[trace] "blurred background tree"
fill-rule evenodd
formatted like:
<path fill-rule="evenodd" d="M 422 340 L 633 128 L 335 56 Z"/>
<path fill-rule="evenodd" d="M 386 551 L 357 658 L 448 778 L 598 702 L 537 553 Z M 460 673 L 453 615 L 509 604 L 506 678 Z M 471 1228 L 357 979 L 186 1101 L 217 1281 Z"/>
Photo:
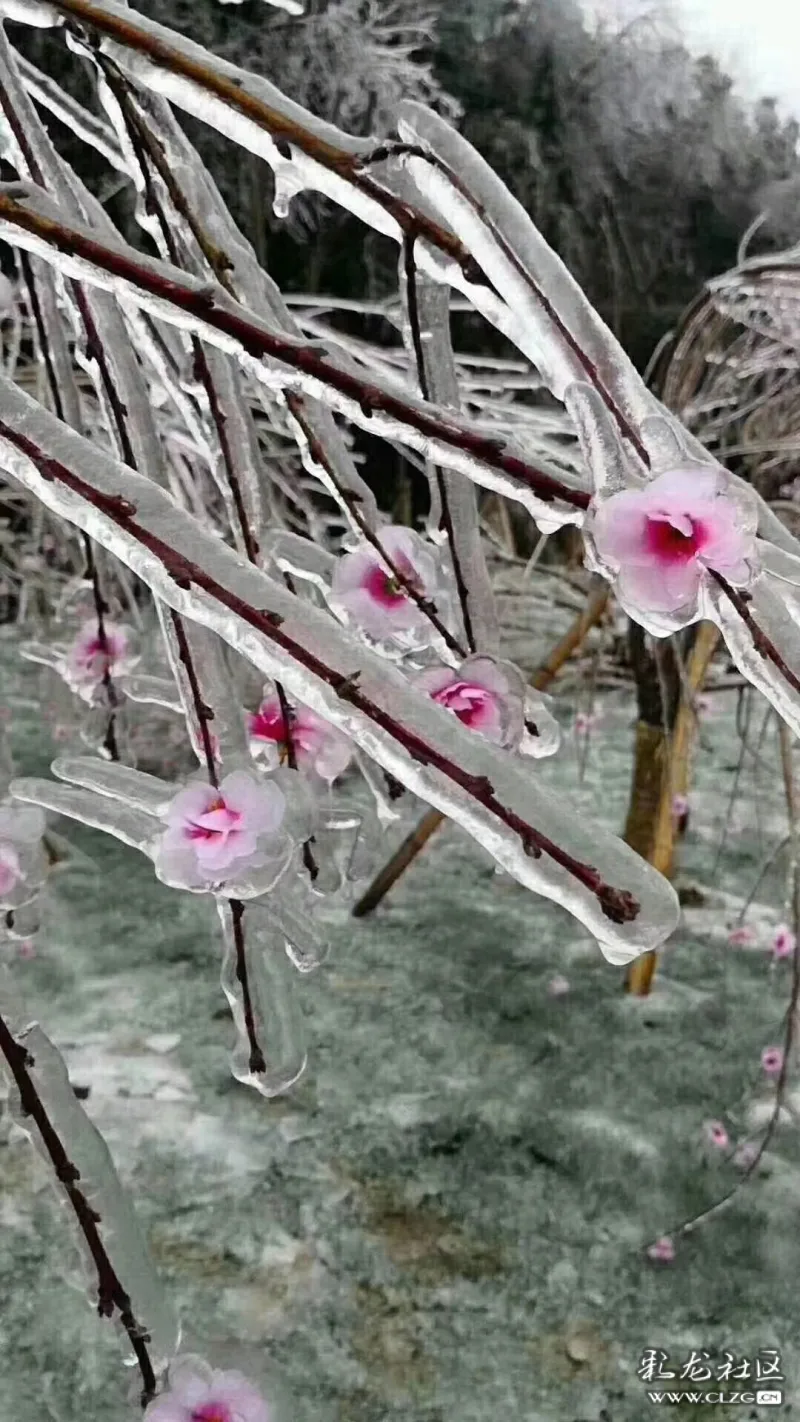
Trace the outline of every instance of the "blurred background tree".
<path fill-rule="evenodd" d="M 734 265 L 741 235 L 766 202 L 775 212 L 774 223 L 762 226 L 758 241 L 793 240 L 800 169 L 797 122 L 781 118 L 771 97 L 748 107 L 714 57 L 693 55 L 675 30 L 649 13 L 620 31 L 590 26 L 577 0 L 388 0 L 308 0 L 302 18 L 253 0 L 235 6 L 215 0 L 138 0 L 138 8 L 232 61 L 256 70 L 318 115 L 356 134 L 387 133 L 397 100 L 416 97 L 459 121 L 464 132 L 514 192 L 574 274 L 640 368 L 706 279 Z M 238 153 L 215 131 L 183 118 L 234 211 L 283 289 L 376 299 L 395 288 L 395 253 L 384 241 L 313 195 L 294 200 L 288 219 L 272 212 L 272 177 L 265 163 Z M 19 35 L 30 57 L 64 81 L 65 51 L 48 33 L 26 30 Z M 91 170 L 93 159 L 66 131 L 55 135 L 77 165 Z M 127 195 L 106 196 L 120 206 Z"/>

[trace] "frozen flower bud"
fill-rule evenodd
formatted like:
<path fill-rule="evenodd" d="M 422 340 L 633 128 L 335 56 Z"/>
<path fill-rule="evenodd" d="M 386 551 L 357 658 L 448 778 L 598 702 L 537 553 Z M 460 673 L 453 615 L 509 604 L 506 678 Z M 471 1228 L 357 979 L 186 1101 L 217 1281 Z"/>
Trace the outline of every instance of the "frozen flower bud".
<path fill-rule="evenodd" d="M 779 1077 L 783 1068 L 784 1058 L 784 1054 L 782 1048 L 777 1046 L 772 1046 L 764 1049 L 761 1054 L 761 1065 L 764 1072 L 768 1077 L 775 1079 Z"/>
<path fill-rule="evenodd" d="M 728 935 L 728 943 L 732 946 L 751 946 L 755 941 L 755 934 L 753 929 L 749 926 L 742 924 L 731 929 Z"/>
<path fill-rule="evenodd" d="M 353 550 L 342 555 L 335 564 L 332 579 L 332 601 L 347 613 L 350 620 L 375 640 L 402 639 L 428 625 L 425 613 L 408 593 L 404 584 L 425 600 L 433 598 L 438 586 L 437 560 L 424 540 L 404 526 L 389 525 L 378 532 L 378 541 L 387 554 L 391 568 L 372 544 L 365 541 Z"/>
<path fill-rule="evenodd" d="M 704 1135 L 709 1143 L 716 1148 L 722 1150 L 727 1149 L 730 1143 L 728 1133 L 723 1123 L 719 1121 L 715 1120 L 704 1123 Z"/>
<path fill-rule="evenodd" d="M 257 712 L 249 718 L 250 749 L 254 757 L 264 758 L 271 767 L 289 763 L 289 738 L 298 770 L 313 773 L 330 784 L 346 770 L 352 758 L 352 749 L 348 739 L 309 708 L 295 701 L 288 705 L 288 727 L 280 698 L 265 689 L 265 696 Z"/>
<path fill-rule="evenodd" d="M 661 614 L 689 621 L 698 615 L 698 599 L 711 569 L 736 587 L 747 587 L 758 569 L 755 543 L 756 511 L 733 488 L 723 471 L 697 467 L 693 469 L 678 469 L 664 472 L 644 488 L 619 492 L 598 503 L 587 527 L 602 571 L 612 576 L 619 599 L 631 616 Z"/>
<path fill-rule="evenodd" d="M 142 1422 L 271 1422 L 271 1409 L 255 1386 L 239 1373 L 211 1369 L 199 1359 L 186 1362 L 171 1370 L 171 1384 L 168 1391 L 148 1405 Z"/>
<path fill-rule="evenodd" d="M 45 830 L 45 817 L 39 808 L 0 802 L 0 909 L 15 909 L 32 899 L 46 877 L 47 865 L 41 841 Z"/>
<path fill-rule="evenodd" d="M 775 960 L 791 958 L 794 953 L 796 940 L 793 932 L 787 925 L 783 924 L 778 926 L 773 937 L 772 948 L 772 955 Z"/>
<path fill-rule="evenodd" d="M 23 876 L 20 865 L 18 853 L 12 843 L 0 841 L 0 901 L 6 895 L 10 893 Z"/>
<path fill-rule="evenodd" d="M 85 622 L 67 652 L 63 665 L 63 675 L 70 687 L 85 699 L 90 700 L 107 675 L 118 676 L 126 672 L 134 665 L 136 658 L 131 655 L 130 632 L 125 625 L 104 621 L 102 636 L 95 618 Z"/>
<path fill-rule="evenodd" d="M 428 668 L 414 678 L 414 684 L 440 705 L 454 714 L 466 726 L 498 745 L 511 746 L 519 743 L 523 730 L 524 686 L 519 675 L 510 665 L 505 668 L 488 657 L 476 656 L 466 660 L 457 671 L 445 666 Z"/>
<path fill-rule="evenodd" d="M 167 827 L 161 839 L 156 858 L 157 869 L 168 883 L 180 882 L 188 886 L 221 884 L 233 876 L 240 878 L 251 869 L 266 863 L 269 857 L 269 839 L 277 834 L 283 823 L 286 806 L 285 795 L 274 781 L 262 781 L 245 771 L 235 771 L 226 777 L 218 788 L 202 781 L 190 784 L 176 795 L 164 812 Z"/>
<path fill-rule="evenodd" d="M 669 1236 L 665 1236 L 658 1239 L 647 1248 L 647 1254 L 650 1259 L 655 1262 L 664 1264 L 673 1262 L 675 1257 L 675 1250 L 673 1241 Z"/>

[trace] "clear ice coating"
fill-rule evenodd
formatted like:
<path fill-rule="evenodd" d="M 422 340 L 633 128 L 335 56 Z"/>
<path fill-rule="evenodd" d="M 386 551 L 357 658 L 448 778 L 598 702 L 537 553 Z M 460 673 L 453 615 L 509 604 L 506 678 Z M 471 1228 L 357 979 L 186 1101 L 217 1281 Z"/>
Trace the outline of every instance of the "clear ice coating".
<path fill-rule="evenodd" d="M 19 1029 L 20 1008 L 12 1000 L 10 1015 L 17 1019 L 17 1039 L 29 1055 L 26 1068 L 51 1126 L 79 1175 L 76 1183 L 99 1218 L 98 1233 L 115 1274 L 130 1299 L 131 1310 L 138 1326 L 149 1335 L 148 1350 L 156 1372 L 163 1371 L 180 1346 L 180 1322 L 161 1285 L 142 1229 L 130 1199 L 120 1181 L 106 1143 L 80 1103 L 69 1080 L 66 1064 L 55 1046 L 37 1023 Z M 11 1084 L 10 1105 L 13 1118 L 33 1141 L 52 1175 L 53 1161 L 41 1133 L 31 1117 L 23 1111 L 15 1084 Z M 97 1305 L 98 1276 L 84 1236 L 79 1229 L 66 1191 L 56 1186 L 75 1227 L 75 1234 L 84 1260 L 90 1302 Z M 126 1362 L 132 1366 L 137 1361 L 115 1310 L 114 1318 L 126 1349 Z M 4 1019 L 7 1015 L 5 974 L 0 983 Z"/>
<path fill-rule="evenodd" d="M 7 469 L 55 513 L 76 522 L 142 577 L 173 608 L 214 631 L 269 678 L 280 678 L 288 693 L 330 721 L 394 778 L 467 829 L 520 882 L 565 906 L 588 927 L 612 961 L 625 961 L 662 942 L 678 923 L 677 900 L 672 886 L 614 836 L 584 824 L 563 801 L 549 796 L 521 764 L 462 727 L 452 715 L 417 693 L 403 674 L 340 627 L 325 612 L 296 597 L 261 570 L 245 562 L 170 500 L 154 483 L 120 465 L 95 446 L 66 428 L 21 391 L 3 381 L 0 385 L 1 446 Z M 40 782 L 26 788 L 26 799 L 71 813 L 120 834 L 120 822 L 106 796 Z M 87 495 L 42 474 L 15 442 L 22 437 L 76 473 Z M 619 924 L 606 915 L 593 885 L 600 883 L 633 895 L 641 906 L 635 919 Z M 166 560 L 185 559 L 198 570 L 203 586 L 180 587 L 161 557 L 147 545 L 152 534 L 169 553 Z M 102 498 L 116 494 L 131 501 L 136 510 L 136 526 L 112 517 Z M 525 851 L 526 826 L 553 843 L 555 849 L 535 858 Z M 565 854 L 593 873 L 577 877 Z M 346 689 L 357 684 L 359 695 L 355 702 Z M 116 806 L 128 816 L 142 812 Z M 255 896 L 256 883 L 249 882 L 249 897 Z M 227 886 L 230 896 L 246 896 Z"/>
<path fill-rule="evenodd" d="M 218 907 L 225 943 L 221 982 L 234 1019 L 236 1039 L 231 1059 L 231 1070 L 237 1080 L 254 1088 L 267 1098 L 286 1092 L 303 1073 L 307 1060 L 304 1023 L 298 997 L 295 970 L 286 948 L 286 920 L 274 917 L 269 904 L 250 903 L 243 908 L 222 900 Z"/>

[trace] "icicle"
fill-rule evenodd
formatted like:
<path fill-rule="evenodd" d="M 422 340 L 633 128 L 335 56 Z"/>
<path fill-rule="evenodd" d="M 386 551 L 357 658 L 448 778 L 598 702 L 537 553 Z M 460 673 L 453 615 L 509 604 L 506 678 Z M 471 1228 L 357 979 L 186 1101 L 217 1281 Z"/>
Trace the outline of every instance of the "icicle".
<path fill-rule="evenodd" d="M 233 1076 L 268 1098 L 283 1093 L 302 1076 L 307 1060 L 304 1026 L 297 996 L 294 970 L 285 950 L 282 929 L 274 923 L 269 909 L 249 903 L 240 918 L 235 907 L 225 901 L 218 906 L 225 939 L 225 953 L 222 972 L 222 987 L 233 1013 L 237 1038 L 231 1061 Z M 250 993 L 249 1009 L 245 1004 L 242 983 L 236 972 L 243 953 Z M 262 1055 L 263 1070 L 254 1066 L 254 1042 Z"/>
<path fill-rule="evenodd" d="M 438 514 L 438 537 L 448 543 L 455 582 L 459 595 L 466 646 L 468 650 L 495 653 L 499 650 L 499 626 L 480 536 L 476 489 L 464 476 L 429 466 L 432 510 Z M 404 341 L 414 366 L 422 362 L 423 395 L 443 408 L 459 411 L 460 407 L 459 389 L 450 336 L 449 289 L 416 269 L 413 243 L 402 248 L 400 263 L 401 289 L 404 302 Z"/>

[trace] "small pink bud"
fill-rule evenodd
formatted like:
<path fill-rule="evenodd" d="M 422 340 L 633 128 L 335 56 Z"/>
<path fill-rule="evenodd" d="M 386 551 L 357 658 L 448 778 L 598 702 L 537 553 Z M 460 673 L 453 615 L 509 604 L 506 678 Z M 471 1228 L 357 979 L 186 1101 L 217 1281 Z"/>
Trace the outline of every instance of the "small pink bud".
<path fill-rule="evenodd" d="M 723 1150 L 727 1149 L 730 1143 L 729 1136 L 727 1131 L 723 1123 L 717 1120 L 713 1120 L 706 1123 L 704 1127 L 704 1132 L 707 1139 L 711 1145 L 718 1149 Z"/>
<path fill-rule="evenodd" d="M 686 795 L 678 793 L 673 796 L 672 805 L 672 813 L 673 817 L 677 822 L 683 819 L 687 816 L 689 809 L 689 802 Z"/>
<path fill-rule="evenodd" d="M 771 1078 L 778 1078 L 782 1072 L 784 1061 L 784 1057 L 783 1048 L 776 1046 L 772 1046 L 764 1049 L 761 1054 L 761 1063 L 764 1073 Z"/>
<path fill-rule="evenodd" d="M 570 992 L 570 984 L 568 979 L 564 975 L 557 974 L 548 981 L 547 989 L 548 995 L 555 997 L 562 996 Z"/>
<path fill-rule="evenodd" d="M 795 935 L 787 925 L 783 924 L 776 929 L 772 943 L 772 955 L 775 960 L 787 959 L 793 956 L 795 948 Z"/>
<path fill-rule="evenodd" d="M 19 942 L 17 950 L 19 957 L 24 960 L 28 960 L 33 959 L 36 955 L 36 948 L 34 942 L 30 939 L 26 939 Z"/>
<path fill-rule="evenodd" d="M 647 1248 L 647 1255 L 652 1261 L 665 1264 L 673 1262 L 675 1257 L 675 1250 L 673 1241 L 670 1236 L 665 1236 L 658 1239 Z"/>
<path fill-rule="evenodd" d="M 19 856 L 15 847 L 10 841 L 0 840 L 0 895 L 5 895 L 11 892 L 19 881 L 24 877 L 20 864 Z"/>
<path fill-rule="evenodd" d="M 752 945 L 755 941 L 755 934 L 753 929 L 747 925 L 742 924 L 731 929 L 728 935 L 728 943 L 732 946 L 747 946 Z"/>

